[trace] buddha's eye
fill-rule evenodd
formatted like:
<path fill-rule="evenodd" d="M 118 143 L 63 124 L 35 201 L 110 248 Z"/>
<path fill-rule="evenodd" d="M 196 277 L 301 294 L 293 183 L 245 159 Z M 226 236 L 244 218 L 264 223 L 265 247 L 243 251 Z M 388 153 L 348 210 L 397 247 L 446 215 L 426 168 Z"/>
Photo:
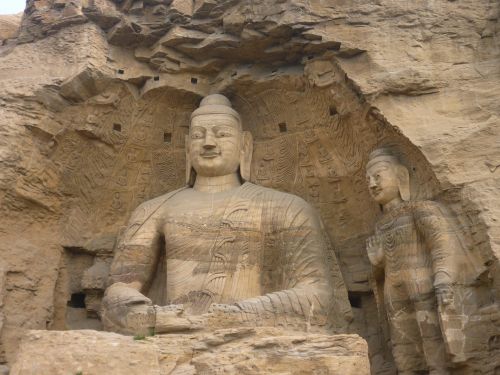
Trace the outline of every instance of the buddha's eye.
<path fill-rule="evenodd" d="M 203 138 L 203 133 L 199 131 L 194 131 L 196 132 L 192 132 L 191 137 L 193 139 L 199 139 Z"/>
<path fill-rule="evenodd" d="M 217 137 L 221 138 L 226 137 L 230 137 L 232 134 L 230 132 L 226 131 L 218 131 L 216 134 Z"/>

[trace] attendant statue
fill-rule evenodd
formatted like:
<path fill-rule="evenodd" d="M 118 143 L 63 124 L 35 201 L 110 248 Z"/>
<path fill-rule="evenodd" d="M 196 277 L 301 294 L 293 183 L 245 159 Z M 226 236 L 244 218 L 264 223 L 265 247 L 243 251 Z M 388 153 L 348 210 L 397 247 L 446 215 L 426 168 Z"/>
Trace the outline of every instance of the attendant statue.
<path fill-rule="evenodd" d="M 409 172 L 390 149 L 382 148 L 371 152 L 366 169 L 369 191 L 374 200 L 380 204 L 383 212 L 376 225 L 375 235 L 367 240 L 367 249 L 369 258 L 376 271 L 382 271 L 382 278 L 377 281 L 382 290 L 381 305 L 387 315 L 393 354 L 399 374 L 415 374 L 426 370 L 431 374 L 449 374 L 448 365 L 452 362 L 459 362 L 462 358 L 464 317 L 461 313 L 461 287 L 470 281 L 479 271 L 465 247 L 449 213 L 442 205 L 432 201 L 410 201 Z"/>
<path fill-rule="evenodd" d="M 167 332 L 238 326 L 282 326 L 295 329 L 334 332 L 344 329 L 351 315 L 346 291 L 336 260 L 316 211 L 300 197 L 248 183 L 253 144 L 251 134 L 243 130 L 241 119 L 226 97 L 215 93 L 206 97 L 192 114 L 189 135 L 186 141 L 187 186 L 141 204 L 133 213 L 126 229 L 118 242 L 110 273 L 111 284 L 105 292 L 102 315 L 104 327 L 108 330 L 131 334 L 150 329 L 159 332 Z M 163 283 L 153 282 L 155 274 L 163 269 L 166 277 Z M 156 306 L 146 295 L 157 294 L 163 302 Z"/>

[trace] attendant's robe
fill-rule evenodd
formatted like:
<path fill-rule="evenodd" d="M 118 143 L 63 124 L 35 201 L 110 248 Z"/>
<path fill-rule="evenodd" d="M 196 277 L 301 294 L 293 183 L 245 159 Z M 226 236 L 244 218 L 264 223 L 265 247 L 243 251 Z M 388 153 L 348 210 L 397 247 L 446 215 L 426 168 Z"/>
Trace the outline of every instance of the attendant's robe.
<path fill-rule="evenodd" d="M 450 355 L 455 363 L 463 360 L 464 338 L 463 333 L 467 318 L 464 312 L 465 288 L 475 282 L 484 269 L 476 257 L 467 250 L 461 234 L 449 212 L 439 203 L 431 201 L 405 202 L 382 216 L 376 225 L 374 239 L 380 246 L 372 261 L 374 266 L 384 273 L 378 275 L 375 291 L 380 311 L 386 313 L 389 323 L 394 358 L 399 371 L 417 371 L 435 368 L 443 365 L 446 355 Z M 435 289 L 446 284 L 453 290 L 454 302 L 448 305 L 438 304 Z"/>
<path fill-rule="evenodd" d="M 335 331 L 344 329 L 351 317 L 347 294 L 336 259 L 323 230 L 320 220 L 314 209 L 299 197 L 248 183 L 228 191 L 217 193 L 200 192 L 190 188 L 181 189 L 144 203 L 135 210 L 124 234 L 118 244 L 111 270 L 111 282 L 129 282 L 140 281 L 144 286 L 143 292 L 160 292 L 164 304 L 182 304 L 190 314 L 204 314 L 212 304 L 230 304 L 240 308 L 246 321 L 256 325 L 313 326 Z M 167 277 L 164 283 L 152 282 L 156 270 L 164 268 Z"/>

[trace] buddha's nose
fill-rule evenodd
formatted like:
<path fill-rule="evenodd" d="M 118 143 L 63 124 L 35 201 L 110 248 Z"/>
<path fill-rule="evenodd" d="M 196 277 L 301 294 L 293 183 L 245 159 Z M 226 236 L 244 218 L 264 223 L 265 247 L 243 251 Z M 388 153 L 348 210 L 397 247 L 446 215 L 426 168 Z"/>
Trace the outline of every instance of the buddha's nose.
<path fill-rule="evenodd" d="M 216 147 L 215 137 L 211 134 L 209 133 L 207 134 L 206 135 L 205 140 L 203 146 L 206 149 L 212 149 Z"/>
<path fill-rule="evenodd" d="M 374 189 L 377 188 L 377 184 L 375 179 L 372 177 L 370 177 L 369 180 L 368 185 L 370 189 Z"/>

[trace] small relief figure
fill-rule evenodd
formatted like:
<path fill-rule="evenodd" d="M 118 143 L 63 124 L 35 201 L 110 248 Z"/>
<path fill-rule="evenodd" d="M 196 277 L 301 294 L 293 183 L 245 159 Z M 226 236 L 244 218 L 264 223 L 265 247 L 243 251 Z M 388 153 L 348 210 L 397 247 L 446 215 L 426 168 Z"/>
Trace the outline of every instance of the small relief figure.
<path fill-rule="evenodd" d="M 319 159 L 320 163 L 325 163 L 331 160 L 332 158 L 331 154 L 329 152 L 324 145 L 320 143 L 318 147 Z"/>
<path fill-rule="evenodd" d="M 320 191 L 321 187 L 319 181 L 315 180 L 313 181 L 312 181 L 308 187 L 308 194 L 312 202 L 317 203 L 319 203 L 320 199 Z"/>
<path fill-rule="evenodd" d="M 115 181 L 116 184 L 122 187 L 127 186 L 129 177 L 127 169 L 123 169 L 122 171 L 118 172 L 118 174 Z"/>
<path fill-rule="evenodd" d="M 123 211 L 124 207 L 122 198 L 121 197 L 119 192 L 115 192 L 112 200 L 111 206 L 113 210 L 119 212 Z"/>
<path fill-rule="evenodd" d="M 259 164 L 259 166 L 257 172 L 257 180 L 262 181 L 271 179 L 271 170 L 270 168 L 264 160 L 262 160 Z"/>
<path fill-rule="evenodd" d="M 310 178 L 312 178 L 316 177 L 315 170 L 314 166 L 310 166 L 312 165 L 308 166 L 305 166 L 304 171 L 305 169 L 305 177 Z"/>
<path fill-rule="evenodd" d="M 318 140 L 318 137 L 314 129 L 309 129 L 304 132 L 304 141 L 307 143 L 312 143 Z"/>
<path fill-rule="evenodd" d="M 333 166 L 329 166 L 328 169 L 328 175 L 329 181 L 335 182 L 339 181 L 339 180 L 337 172 Z"/>
<path fill-rule="evenodd" d="M 381 205 L 383 213 L 376 225 L 374 236 L 367 240 L 367 252 L 374 269 L 376 287 L 375 291 L 380 310 L 385 310 L 388 321 L 393 354 L 399 374 L 414 374 L 424 371 L 434 374 L 449 374 L 449 364 L 463 361 L 463 330 L 466 319 L 462 312 L 461 289 L 479 274 L 480 268 L 462 243 L 460 235 L 445 208 L 435 201 L 410 201 L 409 173 L 390 149 L 382 148 L 372 152 L 368 161 L 366 174 L 370 193 L 374 200 Z"/>
<path fill-rule="evenodd" d="M 305 142 L 299 142 L 298 145 L 299 165 L 303 166 L 312 165 L 309 153 L 308 147 Z"/>

